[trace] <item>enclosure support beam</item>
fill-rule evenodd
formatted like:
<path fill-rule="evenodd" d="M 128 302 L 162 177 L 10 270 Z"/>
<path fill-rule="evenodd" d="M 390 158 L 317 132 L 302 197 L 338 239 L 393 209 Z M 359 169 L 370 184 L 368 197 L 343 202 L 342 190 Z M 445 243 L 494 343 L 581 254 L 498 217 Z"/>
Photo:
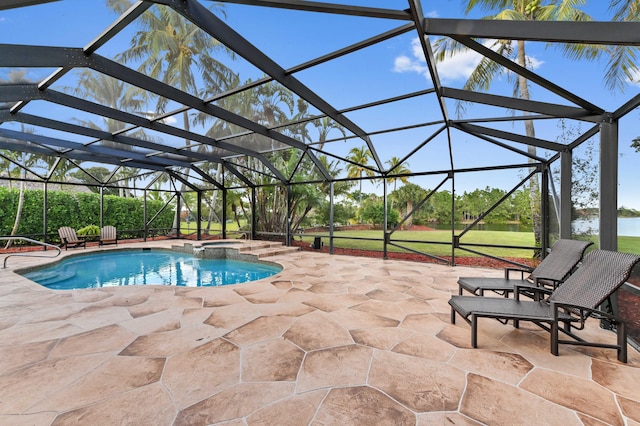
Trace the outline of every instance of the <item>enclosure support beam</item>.
<path fill-rule="evenodd" d="M 600 249 L 617 251 L 617 206 L 618 178 L 617 174 L 618 162 L 618 121 L 609 116 L 601 124 L 600 155 L 600 214 L 599 235 Z"/>
<path fill-rule="evenodd" d="M 388 218 L 387 213 L 388 209 L 387 205 L 388 201 L 387 190 L 387 183 L 386 179 L 382 179 L 383 193 L 383 209 L 384 207 L 383 216 L 383 259 L 388 259 L 388 255 L 387 253 L 389 237 L 388 230 Z"/>
<path fill-rule="evenodd" d="M 291 206 L 292 202 L 291 185 L 286 185 L 286 210 L 287 208 L 286 215 L 286 246 L 291 246 L 291 241 L 292 237 L 291 234 L 291 223 L 292 219 L 291 214 Z"/>
<path fill-rule="evenodd" d="M 572 160 L 573 154 L 571 150 L 562 151 L 560 160 L 561 164 L 560 179 L 560 202 L 559 235 L 561 239 L 570 239 L 572 234 L 571 224 L 572 214 L 572 203 L 571 199 L 572 187 Z"/>
<path fill-rule="evenodd" d="M 180 193 L 177 189 L 175 192 L 176 200 L 176 220 L 175 220 L 177 225 L 176 228 L 176 238 L 180 239 L 181 237 L 180 229 L 181 227 L 181 198 Z"/>
<path fill-rule="evenodd" d="M 603 120 L 600 126 L 600 184 L 599 193 L 600 197 L 599 248 L 607 250 L 617 251 L 617 204 L 618 182 L 618 119 L 612 115 L 603 115 Z M 618 315 L 617 297 L 611 297 L 604 303 L 605 309 L 611 309 L 614 315 Z M 612 329 L 613 324 L 606 320 L 601 320 L 601 328 Z M 606 307 L 610 302 L 610 307 Z"/>
<path fill-rule="evenodd" d="M 334 255 L 334 238 L 333 240 L 334 234 L 334 183 L 332 180 L 330 183 L 330 195 L 329 193 L 330 200 L 329 223 L 329 253 Z"/>
<path fill-rule="evenodd" d="M 251 187 L 251 238 L 252 240 L 256 239 L 257 220 L 256 211 L 256 187 L 254 186 L 255 187 Z"/>
<path fill-rule="evenodd" d="M 99 205 L 99 220 L 101 229 L 104 225 L 104 187 L 100 185 L 99 192 L 99 198 L 100 196 Z"/>
<path fill-rule="evenodd" d="M 542 171 L 541 176 L 541 226 L 542 230 L 541 235 L 541 259 L 545 259 L 549 246 L 549 216 L 550 212 L 549 205 L 549 171 L 548 166 L 545 166 Z"/>
<path fill-rule="evenodd" d="M 43 242 L 46 243 L 48 242 L 48 184 L 45 180 L 44 184 L 43 201 L 43 236 L 44 234 Z M 44 246 L 44 250 L 47 250 L 47 246 Z"/>
<path fill-rule="evenodd" d="M 451 266 L 455 266 L 455 261 L 456 249 L 459 243 L 459 238 L 456 234 L 455 227 L 455 223 L 456 201 L 455 203 L 456 196 L 455 173 L 450 173 L 451 181 L 451 239 L 452 243 L 451 248 Z"/>
<path fill-rule="evenodd" d="M 143 241 L 147 243 L 148 233 L 147 212 L 147 202 L 148 192 L 146 188 L 145 188 L 143 192 Z"/>
<path fill-rule="evenodd" d="M 201 222 L 202 214 L 202 190 L 198 190 L 196 194 L 197 194 L 196 223 L 197 240 L 201 240 L 202 230 Z M 226 239 L 226 210 L 224 207 L 226 204 L 226 193 L 227 192 L 223 191 L 223 216 L 222 237 Z"/>

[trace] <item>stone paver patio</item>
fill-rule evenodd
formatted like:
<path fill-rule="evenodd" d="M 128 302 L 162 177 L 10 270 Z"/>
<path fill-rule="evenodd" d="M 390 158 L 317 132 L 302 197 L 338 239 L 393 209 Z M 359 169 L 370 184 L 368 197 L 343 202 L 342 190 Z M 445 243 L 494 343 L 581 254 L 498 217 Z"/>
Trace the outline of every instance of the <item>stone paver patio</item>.
<path fill-rule="evenodd" d="M 470 349 L 469 327 L 462 321 L 451 326 L 448 298 L 457 291 L 457 276 L 500 276 L 502 271 L 329 255 L 309 251 L 266 258 L 284 265 L 283 272 L 266 280 L 218 288 L 126 287 L 67 291 L 50 291 L 13 273 L 13 269 L 43 263 L 43 258 L 9 258 L 9 268 L 0 270 L 0 424 L 7 425 L 188 425 L 193 424 L 268 425 L 345 424 L 354 425 L 475 425 L 640 425 L 640 355 L 630 347 L 628 365 L 619 363 L 613 350 L 561 346 L 560 357 L 550 355 L 548 333 L 525 324 L 518 330 L 489 319 L 480 322 L 479 349 Z M 583 335 L 613 343 L 615 334 L 601 330 L 594 319 Z M 163 247 L 181 242 L 150 242 L 146 246 Z"/>

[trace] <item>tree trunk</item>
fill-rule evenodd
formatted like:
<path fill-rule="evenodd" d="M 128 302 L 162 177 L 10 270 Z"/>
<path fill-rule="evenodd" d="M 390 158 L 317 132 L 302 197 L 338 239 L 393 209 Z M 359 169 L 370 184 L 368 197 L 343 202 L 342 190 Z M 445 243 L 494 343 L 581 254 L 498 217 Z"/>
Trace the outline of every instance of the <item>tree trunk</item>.
<path fill-rule="evenodd" d="M 218 191 L 214 191 L 209 201 L 210 211 L 208 217 L 207 223 L 206 232 L 209 233 L 211 228 L 212 222 L 215 215 L 214 208 L 217 203 L 217 199 Z M 216 172 L 215 179 L 219 182 L 221 181 L 220 177 L 222 174 L 222 165 L 223 164 L 219 163 Z"/>
<path fill-rule="evenodd" d="M 405 226 L 406 228 L 410 228 L 412 226 L 413 218 L 413 214 L 409 215 L 411 216 L 408 216 L 406 221 L 405 222 Z M 408 215 L 413 209 L 413 205 L 412 200 L 408 200 L 406 209 L 407 209 L 406 215 Z"/>
<path fill-rule="evenodd" d="M 540 245 L 542 240 L 541 231 L 541 213 L 540 204 L 541 196 L 538 175 L 534 175 L 530 180 L 529 184 L 530 192 L 530 204 L 533 228 L 534 231 L 535 245 Z M 528 84 L 527 79 L 519 75 L 518 80 L 520 94 L 520 98 L 529 100 Z M 519 39 L 518 44 L 518 64 L 526 68 L 525 42 Z M 532 120 L 524 120 L 526 135 L 530 137 L 535 137 L 535 132 L 534 125 Z M 536 156 L 536 146 L 529 145 L 527 149 L 530 155 Z M 528 162 L 531 163 L 535 162 L 534 158 L 529 158 Z M 523 112 L 525 116 L 530 114 Z"/>
<path fill-rule="evenodd" d="M 360 212 L 359 217 L 359 222 L 357 223 L 361 224 L 363 220 L 362 211 L 362 179 L 360 179 L 359 184 L 359 208 Z M 362 177 L 362 175 L 359 176 Z"/>
<path fill-rule="evenodd" d="M 187 110 L 183 114 L 184 130 L 188 132 L 190 131 L 189 120 Z M 173 228 L 177 230 L 180 226 L 180 222 L 178 218 L 182 216 L 179 214 L 174 220 Z M 180 186 L 179 192 L 182 193 L 185 191 L 186 186 L 183 181 Z M 187 168 L 185 173 L 185 177 L 188 181 L 189 175 L 191 169 Z M 191 142 L 189 139 L 185 139 L 186 146 L 189 147 L 191 146 Z"/>
<path fill-rule="evenodd" d="M 24 204 L 25 192 L 25 181 L 21 180 L 20 182 L 19 197 L 17 209 L 13 227 L 10 235 L 13 236 L 17 235 L 18 229 L 21 221 L 21 217 Z M 11 247 L 13 241 L 9 240 L 6 245 L 4 249 Z M 22 169 L 22 176 L 24 180 L 26 177 L 26 170 Z"/>

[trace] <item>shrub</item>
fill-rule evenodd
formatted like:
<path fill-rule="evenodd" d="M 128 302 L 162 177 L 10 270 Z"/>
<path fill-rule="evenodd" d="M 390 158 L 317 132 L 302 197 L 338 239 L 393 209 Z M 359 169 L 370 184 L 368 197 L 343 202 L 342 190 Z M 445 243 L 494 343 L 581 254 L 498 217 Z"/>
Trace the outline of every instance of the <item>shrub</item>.
<path fill-rule="evenodd" d="M 83 236 L 95 236 L 99 235 L 101 231 L 99 226 L 91 224 L 79 229 L 77 232 L 78 235 Z"/>
<path fill-rule="evenodd" d="M 63 191 L 47 191 L 47 234 L 56 234 L 57 229 L 64 226 L 68 226 L 77 229 L 85 227 L 89 223 L 99 223 L 100 217 L 100 195 L 93 193 L 75 193 Z M 117 196 L 104 196 L 104 224 L 116 226 L 120 230 L 139 230 L 144 229 L 143 200 L 135 198 L 121 198 Z M 18 233 L 22 235 L 42 235 L 44 231 L 44 217 L 43 213 L 44 199 L 44 190 L 26 190 L 25 199 L 21 221 Z M 19 193 L 17 189 L 10 190 L 6 188 L 0 187 L 0 235 L 8 235 L 11 231 L 15 219 Z M 168 207 L 158 215 L 150 226 L 156 228 L 172 228 L 175 208 Z M 163 201 L 147 200 L 147 220 L 153 218 L 164 206 Z"/>

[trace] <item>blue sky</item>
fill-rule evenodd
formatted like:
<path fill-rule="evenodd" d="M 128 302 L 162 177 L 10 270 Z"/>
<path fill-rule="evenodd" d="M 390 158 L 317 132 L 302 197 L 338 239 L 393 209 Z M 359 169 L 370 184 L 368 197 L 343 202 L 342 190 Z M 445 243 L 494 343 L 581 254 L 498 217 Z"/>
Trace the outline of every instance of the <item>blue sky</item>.
<path fill-rule="evenodd" d="M 297 12 L 228 4 L 226 8 L 226 22 L 285 69 L 404 24 L 398 21 Z M 414 33 L 408 33 L 365 50 L 300 73 L 296 77 L 339 109 L 430 87 Z M 116 17 L 105 9 L 104 0 L 65 0 L 55 3 L 0 12 L 0 42 L 84 47 Z M 558 50 L 539 43 L 528 43 L 527 52 L 538 73 L 611 112 L 639 91 L 640 86 L 631 83 L 623 94 L 607 92 L 603 84 L 604 63 L 576 63 L 564 59 Z M 421 98 L 389 107 L 380 107 L 362 112 L 351 113 L 347 116 L 369 133 L 387 127 L 400 127 L 407 124 L 440 119 L 434 98 Z M 635 111 L 622 120 L 620 127 L 620 168 L 619 205 L 640 210 L 640 193 L 634 183 L 638 177 L 635 167 L 640 157 L 629 145 L 634 137 L 640 136 L 639 113 Z M 486 165 L 489 160 L 499 164 L 524 161 L 493 147 L 489 147 L 466 135 L 454 133 L 455 167 L 472 167 Z M 434 128 L 425 128 L 372 137 L 383 163 L 393 156 L 403 157 L 432 132 Z M 447 168 L 447 140 L 439 136 L 408 161 L 411 170 L 438 170 Z M 523 176 L 516 173 L 488 172 L 480 176 L 462 176 L 456 180 L 457 191 L 471 190 L 476 187 L 493 186 L 508 189 Z M 472 55 L 463 55 L 438 66 L 444 86 L 461 87 L 477 59 Z M 461 0 L 422 0 L 424 13 L 430 17 L 459 18 L 464 16 Z M 106 45 L 98 53 L 110 57 L 127 48 L 134 26 Z M 343 1 L 343 3 L 402 9 L 408 5 L 398 0 L 376 1 Z M 609 20 L 605 1 L 592 0 L 585 10 L 599 20 Z M 549 122 L 535 128 L 540 137 L 555 140 L 558 134 L 557 122 Z M 261 72 L 239 59 L 234 65 L 244 79 L 261 77 Z M 345 155 L 351 147 L 362 145 L 361 141 L 332 143 L 327 149 L 338 155 Z M 471 108 L 467 113 L 480 118 L 488 114 L 509 116 L 509 111 L 489 108 Z M 505 76 L 494 84 L 493 93 L 511 95 L 511 86 Z M 554 102 L 557 98 L 536 87 L 532 87 L 532 96 L 538 100 Z M 442 177 L 411 179 L 426 188 L 435 186 Z M 49 74 L 53 70 L 28 70 L 29 78 L 38 79 Z M 503 129 L 519 132 L 521 124 L 508 124 Z M 478 11 L 467 15 L 473 18 L 483 17 L 488 12 Z M 455 103 L 448 103 L 449 112 L 455 119 Z M 365 191 L 380 192 L 380 187 L 364 186 Z M 8 71 L 0 69 L 0 78 Z"/>

